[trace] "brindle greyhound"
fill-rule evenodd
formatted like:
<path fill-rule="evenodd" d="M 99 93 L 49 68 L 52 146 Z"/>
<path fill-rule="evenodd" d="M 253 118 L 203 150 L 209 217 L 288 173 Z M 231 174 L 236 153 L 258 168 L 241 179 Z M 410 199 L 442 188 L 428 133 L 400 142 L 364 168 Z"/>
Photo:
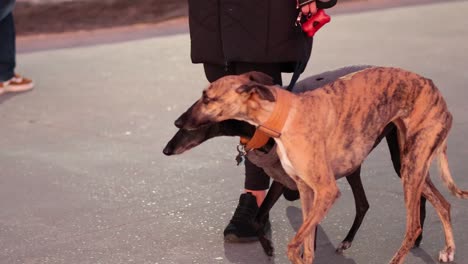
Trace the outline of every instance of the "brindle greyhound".
<path fill-rule="evenodd" d="M 267 238 L 263 226 L 266 222 L 269 212 L 284 191 L 297 191 L 297 185 L 284 177 L 289 177 L 279 163 L 279 159 L 275 151 L 274 142 L 269 141 L 266 145 L 257 151 L 253 150 L 247 154 L 252 163 L 264 169 L 267 174 L 274 179 L 274 180 L 257 214 L 255 222 L 259 240 L 265 252 L 268 256 L 272 256 L 274 250 L 271 242 Z M 255 127 L 245 122 L 236 120 L 227 120 L 219 123 L 215 123 L 204 126 L 195 130 L 188 130 L 180 129 L 167 144 L 163 151 L 164 155 L 171 155 L 180 154 L 197 146 L 210 138 L 221 136 L 238 136 L 251 139 L 255 131 Z M 346 236 L 336 249 L 336 252 L 341 254 L 345 250 L 351 247 L 354 238 L 361 225 L 364 218 L 369 208 L 369 204 L 363 187 L 360 175 L 361 167 L 359 166 L 356 170 L 346 177 L 354 196 L 356 213 L 353 223 Z M 393 123 L 389 125 L 382 134 L 376 141 L 375 146 L 379 144 L 381 140 L 385 135 L 392 157 L 392 161 L 396 172 L 399 176 L 400 165 L 396 129 Z M 423 226 L 426 214 L 425 205 L 426 200 L 422 195 L 420 210 L 421 226 Z M 419 247 L 422 240 L 422 232 L 415 241 L 415 247 Z M 252 158 L 254 152 L 255 158 Z"/>
<path fill-rule="evenodd" d="M 439 254 L 439 259 L 444 262 L 454 260 L 455 246 L 449 214 L 448 202 L 434 191 L 435 187 L 428 180 L 428 170 L 434 155 L 438 156 L 441 179 L 456 197 L 468 198 L 468 192 L 459 189 L 455 184 L 449 170 L 446 152 L 447 146 L 446 140 L 452 123 L 452 117 L 442 96 L 431 80 L 401 69 L 382 67 L 372 67 L 343 77 L 336 81 L 313 91 L 295 95 L 278 87 L 265 85 L 256 82 L 252 74 L 224 77 L 212 83 L 203 93 L 202 98 L 192 105 L 178 122 L 185 129 L 195 129 L 206 124 L 231 119 L 246 121 L 273 137 L 277 145 L 277 153 L 284 169 L 296 183 L 300 193 L 303 217 L 303 223 L 288 246 L 288 258 L 294 263 L 312 263 L 314 256 L 314 238 L 316 226 L 323 218 L 339 195 L 336 178 L 348 175 L 360 165 L 373 147 L 377 138 L 389 123 L 394 123 L 397 129 L 401 161 L 401 171 L 407 217 L 405 237 L 400 248 L 389 263 L 402 263 L 421 231 L 419 213 L 420 198 L 423 193 L 435 208 L 441 220 L 445 232 L 446 246 Z M 304 245 L 303 255 L 299 252 Z"/>
<path fill-rule="evenodd" d="M 266 173 L 275 180 L 274 181 L 257 215 L 257 223 L 261 242 L 267 239 L 263 235 L 263 225 L 270 210 L 284 191 L 286 187 L 291 190 L 297 190 L 297 186 L 285 172 L 281 165 L 274 149 L 272 151 L 274 141 L 270 140 L 267 145 L 258 150 L 249 151 L 248 155 L 252 162 L 258 166 L 264 168 Z M 191 131 L 180 129 L 166 145 L 163 151 L 164 155 L 169 155 L 180 154 L 197 146 L 205 141 L 214 137 L 223 136 L 238 136 L 251 139 L 255 131 L 255 127 L 243 121 L 231 120 L 227 120 L 219 123 L 213 123 Z M 351 187 L 355 202 L 356 214 L 352 225 L 346 236 L 337 248 L 336 251 L 340 253 L 349 248 L 364 218 L 369 206 L 364 189 L 361 182 L 360 173 L 360 167 L 346 178 Z M 371 66 L 352 66 L 318 74 L 307 78 L 297 83 L 293 91 L 294 93 L 314 90 L 341 77 L 350 73 L 370 67 Z M 400 161 L 397 138 L 396 127 L 392 124 L 390 124 L 379 137 L 375 143 L 375 147 L 385 135 L 386 138 L 395 170 L 399 176 L 400 166 Z M 426 214 L 425 207 L 426 199 L 421 196 L 421 205 L 420 210 L 421 226 L 423 226 Z M 267 255 L 272 255 L 273 251 L 271 243 L 261 243 Z M 270 78 L 264 79 L 258 78 L 255 80 L 266 85 L 272 85 L 274 81 Z M 415 246 L 419 247 L 422 237 L 422 232 L 415 241 Z"/>

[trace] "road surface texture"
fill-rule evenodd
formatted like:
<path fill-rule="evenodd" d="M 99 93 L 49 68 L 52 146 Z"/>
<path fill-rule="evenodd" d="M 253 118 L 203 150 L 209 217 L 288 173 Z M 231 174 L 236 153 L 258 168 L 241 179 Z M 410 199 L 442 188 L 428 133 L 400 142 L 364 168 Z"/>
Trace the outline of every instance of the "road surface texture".
<path fill-rule="evenodd" d="M 259 244 L 227 244 L 223 242 L 222 232 L 231 217 L 243 186 L 243 169 L 234 165 L 236 138 L 222 138 L 214 139 L 181 156 L 167 157 L 161 153 L 165 144 L 177 130 L 172 122 L 201 95 L 201 91 L 207 84 L 201 66 L 191 64 L 189 57 L 189 34 L 182 33 L 124 42 L 22 53 L 18 55 L 18 71 L 32 77 L 37 87 L 29 93 L 0 96 L 0 264 L 67 263 L 142 263 L 146 264 L 225 263 L 287 263 L 286 247 L 301 223 L 300 203 L 280 199 L 271 212 L 272 238 L 277 253 L 271 258 L 265 257 Z M 302 77 L 351 64 L 370 64 L 402 67 L 432 78 L 445 97 L 454 116 L 453 128 L 449 136 L 448 153 L 452 173 L 458 186 L 468 190 L 467 164 L 468 148 L 468 86 L 468 22 L 466 18 L 468 1 L 444 1 L 439 3 L 337 15 L 317 34 L 311 61 Z M 352 222 L 355 212 L 351 191 L 345 180 L 338 181 L 342 195 L 320 226 L 316 263 L 349 264 L 386 264 L 401 245 L 405 228 L 405 214 L 401 184 L 393 170 L 387 148 L 384 142 L 367 159 L 362 168 L 363 182 L 371 207 L 352 247 L 342 255 L 335 254 L 334 249 L 344 237 Z M 468 264 L 468 201 L 454 199 L 442 185 L 434 165 L 431 170 L 433 181 L 452 205 L 452 221 L 457 245 L 456 264 Z M 405 262 L 409 264 L 437 263 L 437 254 L 444 245 L 444 237 L 439 218 L 429 205 L 421 248 L 412 250 Z M 291 75 L 284 75 L 286 84 Z"/>

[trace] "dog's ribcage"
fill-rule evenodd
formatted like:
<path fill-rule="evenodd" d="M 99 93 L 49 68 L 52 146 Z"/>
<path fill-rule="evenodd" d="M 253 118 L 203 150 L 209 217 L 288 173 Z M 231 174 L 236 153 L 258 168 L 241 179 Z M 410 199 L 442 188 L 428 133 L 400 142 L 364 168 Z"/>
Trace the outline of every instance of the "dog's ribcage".
<path fill-rule="evenodd" d="M 284 185 L 290 189 L 294 190 L 298 189 L 292 177 L 296 176 L 296 174 L 290 160 L 285 154 L 284 146 L 277 141 L 280 153 L 282 153 L 282 157 L 280 157 L 284 164 L 281 164 L 280 160 L 277 154 L 276 147 L 272 149 L 269 153 L 263 153 L 259 151 L 253 151 L 249 152 L 248 157 L 251 162 L 264 169 L 268 176 Z M 296 84 L 293 90 L 294 93 L 299 93 L 313 90 L 332 82 L 348 74 L 372 67 L 373 66 L 362 65 L 364 66 L 351 66 L 342 68 L 332 71 L 330 71 L 305 78 L 307 79 L 302 80 Z"/>

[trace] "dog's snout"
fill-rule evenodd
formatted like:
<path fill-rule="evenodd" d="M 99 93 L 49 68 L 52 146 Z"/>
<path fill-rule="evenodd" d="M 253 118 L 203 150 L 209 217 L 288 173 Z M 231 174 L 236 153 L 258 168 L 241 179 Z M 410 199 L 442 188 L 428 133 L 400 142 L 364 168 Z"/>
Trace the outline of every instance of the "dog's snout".
<path fill-rule="evenodd" d="M 183 116 L 179 117 L 174 123 L 174 125 L 178 128 L 182 128 L 184 124 L 184 121 L 182 119 Z"/>
<path fill-rule="evenodd" d="M 167 156 L 173 155 L 174 154 L 174 150 L 173 146 L 170 145 L 172 144 L 168 144 L 163 150 L 163 153 Z"/>

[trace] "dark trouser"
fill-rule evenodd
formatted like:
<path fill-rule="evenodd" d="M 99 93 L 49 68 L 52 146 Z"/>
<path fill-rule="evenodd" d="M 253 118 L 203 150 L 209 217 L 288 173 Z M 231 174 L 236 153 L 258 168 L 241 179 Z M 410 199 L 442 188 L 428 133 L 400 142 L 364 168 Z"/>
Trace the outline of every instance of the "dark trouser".
<path fill-rule="evenodd" d="M 269 75 L 273 78 L 275 83 L 282 86 L 281 69 L 281 65 L 278 63 L 255 63 L 235 62 L 237 63 L 232 63 L 226 68 L 225 66 L 210 64 L 204 64 L 205 75 L 210 83 L 222 77 L 228 75 L 236 75 L 252 71 L 259 71 Z M 246 158 L 245 165 L 245 183 L 244 185 L 245 189 L 254 190 L 265 190 L 269 188 L 270 178 L 263 170 L 252 163 Z"/>
<path fill-rule="evenodd" d="M 0 0 L 0 82 L 6 81 L 12 78 L 14 74 L 14 70 L 16 65 L 15 58 L 16 53 L 15 42 L 15 30 L 13 17 L 12 12 L 14 5 L 15 1 L 7 0 Z"/>

